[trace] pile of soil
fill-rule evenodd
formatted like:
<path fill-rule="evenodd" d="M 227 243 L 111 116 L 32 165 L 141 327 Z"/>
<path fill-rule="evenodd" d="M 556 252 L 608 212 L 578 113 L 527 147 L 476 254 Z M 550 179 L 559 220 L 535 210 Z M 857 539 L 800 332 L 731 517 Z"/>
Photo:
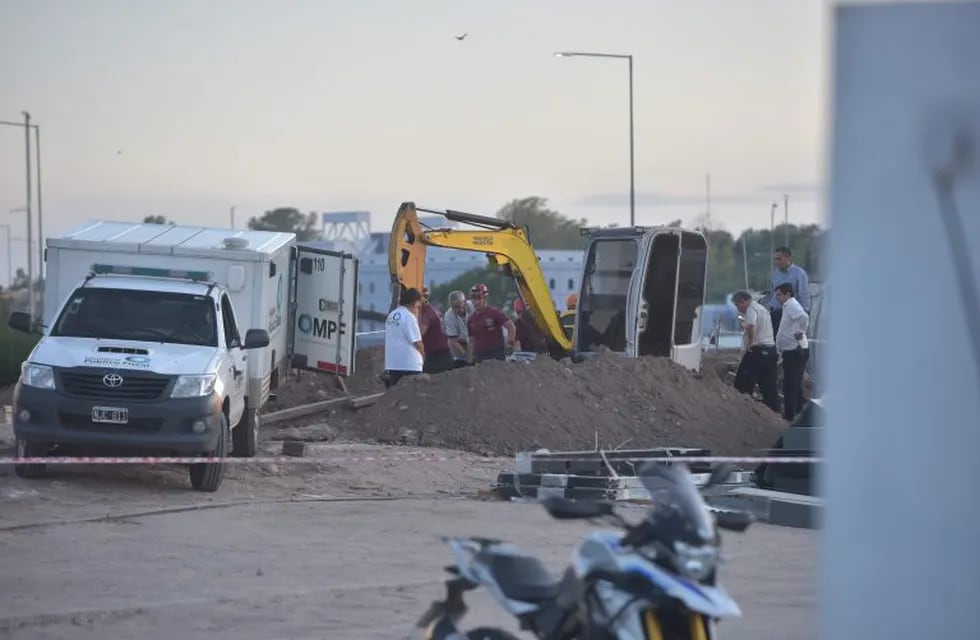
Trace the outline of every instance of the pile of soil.
<path fill-rule="evenodd" d="M 699 376 L 663 358 L 627 359 L 615 354 L 603 354 L 578 364 L 543 357 L 529 363 L 492 361 L 442 374 L 405 378 L 373 405 L 360 410 L 335 412 L 329 420 L 347 438 L 450 448 L 490 455 L 505 455 L 541 448 L 556 450 L 592 450 L 598 445 L 604 448 L 644 448 L 658 446 L 705 447 L 715 455 L 748 455 L 773 445 L 786 423 L 762 404 L 734 390 L 714 371 Z"/>
<path fill-rule="evenodd" d="M 266 403 L 262 409 L 262 413 L 269 413 L 290 407 L 346 396 L 335 375 L 313 371 L 299 371 L 276 391 L 276 399 Z M 385 387 L 378 377 L 384 368 L 384 348 L 383 346 L 356 350 L 354 375 L 342 378 L 344 385 L 350 395 L 359 396 L 384 391 Z"/>

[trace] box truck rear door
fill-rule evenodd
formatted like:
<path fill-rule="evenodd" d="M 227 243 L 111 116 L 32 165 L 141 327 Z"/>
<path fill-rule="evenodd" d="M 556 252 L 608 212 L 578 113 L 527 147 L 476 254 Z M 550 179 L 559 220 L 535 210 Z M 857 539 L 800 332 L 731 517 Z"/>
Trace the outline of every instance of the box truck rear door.
<path fill-rule="evenodd" d="M 293 278 L 293 315 L 290 332 L 292 367 L 311 369 L 347 376 L 354 374 L 354 357 L 357 308 L 358 261 L 350 254 L 297 245 L 293 250 L 292 270 Z"/>

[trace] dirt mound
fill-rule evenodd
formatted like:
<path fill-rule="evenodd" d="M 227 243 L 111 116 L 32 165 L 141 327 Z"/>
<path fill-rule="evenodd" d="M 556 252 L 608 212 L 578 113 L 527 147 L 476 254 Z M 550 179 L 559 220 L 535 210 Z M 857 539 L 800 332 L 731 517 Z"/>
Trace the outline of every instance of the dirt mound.
<path fill-rule="evenodd" d="M 336 376 L 329 374 L 311 371 L 303 371 L 298 373 L 276 391 L 277 399 L 269 402 L 262 409 L 262 413 L 270 413 L 286 408 L 328 399 L 344 397 L 345 393 L 335 382 Z M 384 368 L 384 348 L 382 346 L 356 350 L 355 359 L 355 375 L 343 379 L 350 394 L 355 396 L 371 394 L 385 390 L 383 383 L 377 378 Z"/>
<path fill-rule="evenodd" d="M 544 447 L 554 450 L 594 449 L 597 441 L 603 448 L 669 446 L 707 447 L 716 455 L 748 454 L 772 445 L 785 425 L 777 414 L 736 391 L 715 373 L 699 376 L 661 358 L 628 359 L 608 353 L 579 364 L 542 358 L 530 363 L 492 361 L 434 376 L 425 375 L 403 380 L 374 405 L 355 412 L 338 412 L 331 419 L 346 437 L 442 447 L 502 455 Z"/>

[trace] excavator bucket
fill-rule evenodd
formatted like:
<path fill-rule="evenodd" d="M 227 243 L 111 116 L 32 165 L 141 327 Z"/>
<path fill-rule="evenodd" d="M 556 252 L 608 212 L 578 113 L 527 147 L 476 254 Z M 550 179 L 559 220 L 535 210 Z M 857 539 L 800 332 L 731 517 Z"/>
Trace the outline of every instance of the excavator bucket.
<path fill-rule="evenodd" d="M 394 309 L 397 305 L 402 289 L 415 288 L 421 290 L 424 285 L 424 277 L 426 254 L 426 246 L 422 241 L 422 232 L 414 202 L 405 202 L 400 205 L 394 221 L 389 242 L 389 271 L 391 278 L 392 299 L 390 309 Z"/>

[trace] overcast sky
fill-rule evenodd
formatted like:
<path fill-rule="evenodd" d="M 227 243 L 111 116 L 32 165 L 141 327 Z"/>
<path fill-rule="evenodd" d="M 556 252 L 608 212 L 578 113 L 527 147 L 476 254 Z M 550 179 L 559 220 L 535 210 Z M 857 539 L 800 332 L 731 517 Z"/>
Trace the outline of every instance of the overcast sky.
<path fill-rule="evenodd" d="M 631 53 L 634 57 L 637 224 L 656 224 L 679 218 L 689 222 L 705 210 L 705 174 L 712 174 L 712 221 L 732 231 L 769 226 L 770 203 L 789 192 L 791 222 L 821 222 L 830 34 L 828 4 L 819 0 L 493 0 L 299 0 L 277 3 L 255 0 L 137 2 L 130 0 L 6 0 L 0 4 L 0 120 L 19 120 L 25 108 L 41 127 L 45 235 L 59 233 L 89 218 L 138 220 L 149 213 L 196 224 L 228 225 L 230 206 L 237 206 L 237 223 L 282 204 L 310 211 L 369 210 L 374 230 L 386 229 L 401 200 L 413 200 L 422 206 L 491 213 L 512 198 L 539 195 L 564 214 L 597 224 L 628 223 L 628 90 L 626 61 L 552 56 L 558 50 Z M 14 225 L 14 262 L 23 263 L 24 217 L 8 211 L 25 205 L 23 130 L 0 126 L 0 222 Z"/>

